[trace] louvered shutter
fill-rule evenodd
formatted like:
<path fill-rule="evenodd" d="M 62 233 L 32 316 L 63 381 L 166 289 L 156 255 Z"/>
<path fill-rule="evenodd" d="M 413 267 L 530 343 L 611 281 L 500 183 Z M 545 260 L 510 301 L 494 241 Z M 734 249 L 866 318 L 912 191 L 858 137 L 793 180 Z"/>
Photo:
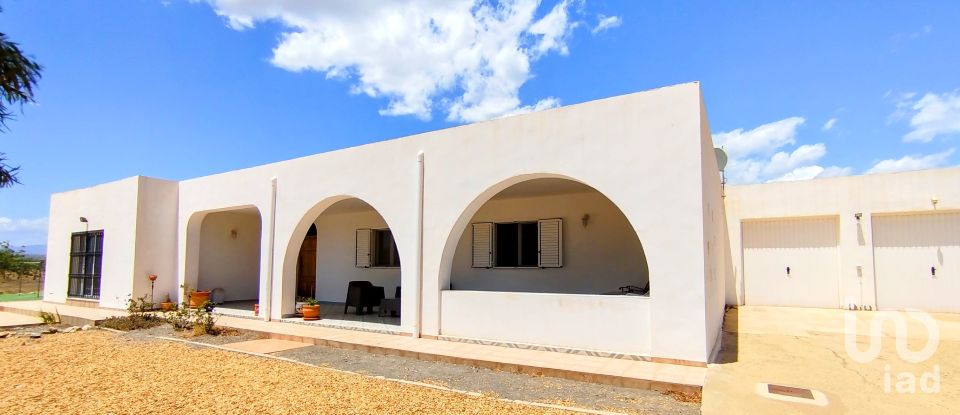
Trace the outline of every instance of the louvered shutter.
<path fill-rule="evenodd" d="M 562 267 L 562 219 L 545 219 L 538 221 L 539 243 L 538 248 L 539 252 L 538 259 L 538 266 L 541 268 L 557 268 Z"/>
<path fill-rule="evenodd" d="M 355 260 L 355 266 L 359 268 L 369 268 L 371 265 L 371 236 L 372 230 L 368 229 L 356 229 Z"/>
<path fill-rule="evenodd" d="M 493 251 L 492 247 L 493 231 L 493 223 L 474 223 L 472 226 L 472 267 L 477 268 L 490 268 L 493 264 Z"/>

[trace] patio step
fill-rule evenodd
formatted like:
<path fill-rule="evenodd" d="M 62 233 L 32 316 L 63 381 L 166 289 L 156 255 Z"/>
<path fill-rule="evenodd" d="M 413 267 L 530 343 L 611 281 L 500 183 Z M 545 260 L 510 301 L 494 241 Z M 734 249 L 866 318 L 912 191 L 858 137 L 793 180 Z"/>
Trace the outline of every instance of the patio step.
<path fill-rule="evenodd" d="M 40 301 L 20 301 L 12 302 L 0 303 L 0 311 L 8 312 L 23 315 L 39 317 L 42 311 L 61 315 L 61 323 L 75 326 L 92 325 L 96 325 L 110 317 L 126 315 L 126 311 L 100 308 L 82 307 L 63 304 Z"/>

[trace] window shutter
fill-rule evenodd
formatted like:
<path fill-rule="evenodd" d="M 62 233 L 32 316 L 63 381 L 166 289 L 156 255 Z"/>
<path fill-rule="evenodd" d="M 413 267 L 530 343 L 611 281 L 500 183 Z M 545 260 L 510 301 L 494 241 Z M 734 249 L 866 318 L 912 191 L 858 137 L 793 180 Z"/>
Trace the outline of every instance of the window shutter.
<path fill-rule="evenodd" d="M 473 236 L 472 241 L 472 268 L 490 268 L 493 264 L 493 252 L 492 245 L 493 223 L 474 223 L 472 232 Z"/>
<path fill-rule="evenodd" d="M 356 229 L 355 262 L 355 266 L 359 268 L 369 268 L 371 265 L 371 236 L 372 230 L 368 229 Z"/>
<path fill-rule="evenodd" d="M 562 267 L 562 219 L 545 219 L 538 221 L 539 243 L 538 247 L 539 251 L 538 266 L 541 268 L 557 268 Z"/>

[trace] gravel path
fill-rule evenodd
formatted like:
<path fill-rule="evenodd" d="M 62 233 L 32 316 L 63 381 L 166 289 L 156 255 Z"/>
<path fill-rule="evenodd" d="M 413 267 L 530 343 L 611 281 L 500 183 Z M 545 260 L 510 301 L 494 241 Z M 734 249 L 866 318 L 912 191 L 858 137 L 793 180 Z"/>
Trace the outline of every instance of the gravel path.
<path fill-rule="evenodd" d="M 699 414 L 699 403 L 680 402 L 670 396 L 654 391 L 626 388 L 547 377 L 540 377 L 439 362 L 432 362 L 397 356 L 387 356 L 358 351 L 315 346 L 273 353 L 274 355 L 322 366 L 383 377 L 415 381 L 509 399 L 557 404 L 591 409 L 633 413 L 656 414 Z"/>
<path fill-rule="evenodd" d="M 135 413 L 296 414 L 313 413 L 336 414 L 410 414 L 433 413 L 550 414 L 564 411 L 505 402 L 489 397 L 477 397 L 327 370 L 213 349 L 191 347 L 171 342 L 145 342 L 137 338 L 99 330 L 66 334 L 45 335 L 42 339 L 0 338 L 0 406 L 6 413 L 29 414 L 69 413 L 74 414 L 131 414 Z"/>

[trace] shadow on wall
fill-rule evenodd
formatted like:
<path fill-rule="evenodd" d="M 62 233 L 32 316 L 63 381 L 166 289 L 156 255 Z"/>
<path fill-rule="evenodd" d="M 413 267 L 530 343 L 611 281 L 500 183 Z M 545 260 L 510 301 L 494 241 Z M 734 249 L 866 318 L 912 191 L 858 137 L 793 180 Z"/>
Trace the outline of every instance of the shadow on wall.
<path fill-rule="evenodd" d="M 619 287 L 633 286 L 634 293 L 649 292 L 649 269 L 640 240 L 627 219 L 616 205 L 594 188 L 573 180 L 560 178 L 537 178 L 515 184 L 494 195 L 477 210 L 459 239 L 452 266 L 450 288 L 459 290 L 591 294 L 620 293 Z"/>
<path fill-rule="evenodd" d="M 257 300 L 259 296 L 260 253 L 261 239 L 261 218 L 257 208 L 245 208 L 234 210 L 209 213 L 203 218 L 200 230 L 199 261 L 197 289 L 214 291 L 212 300 L 217 301 Z"/>

